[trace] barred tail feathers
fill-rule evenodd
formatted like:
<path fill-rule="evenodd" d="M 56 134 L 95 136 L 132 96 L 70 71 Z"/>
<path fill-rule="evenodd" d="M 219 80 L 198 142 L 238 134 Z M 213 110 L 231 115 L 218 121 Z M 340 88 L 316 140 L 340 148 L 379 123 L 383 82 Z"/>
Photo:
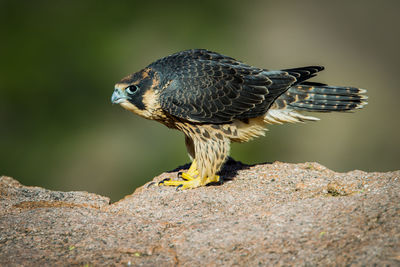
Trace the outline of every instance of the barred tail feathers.
<path fill-rule="evenodd" d="M 362 108 L 367 104 L 366 90 L 352 87 L 329 86 L 324 84 L 311 82 L 303 82 L 292 87 L 275 101 L 265 116 L 265 121 L 268 123 L 299 122 L 311 120 L 320 120 L 317 118 L 303 115 L 297 111 L 323 112 L 344 112 Z"/>
<path fill-rule="evenodd" d="M 309 83 L 303 83 L 290 88 L 284 95 L 294 97 L 294 101 L 288 102 L 288 106 L 296 110 L 313 111 L 321 112 L 339 111 L 348 111 L 363 108 L 367 103 L 366 89 L 351 87 L 329 86 L 317 83 Z"/>

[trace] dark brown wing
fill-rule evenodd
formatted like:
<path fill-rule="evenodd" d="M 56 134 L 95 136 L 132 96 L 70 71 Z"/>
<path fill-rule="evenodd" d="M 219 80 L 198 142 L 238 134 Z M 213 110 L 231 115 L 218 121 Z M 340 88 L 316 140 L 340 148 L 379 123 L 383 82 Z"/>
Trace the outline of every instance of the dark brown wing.
<path fill-rule="evenodd" d="M 249 66 L 226 56 L 204 50 L 187 50 L 164 58 L 149 65 L 159 73 L 163 84 L 169 85 L 160 92 L 160 104 L 165 111 L 177 117 L 191 121 L 205 123 L 228 123 L 236 119 L 246 119 L 260 116 L 266 113 L 273 101 L 288 89 L 297 79 L 285 71 L 269 71 Z"/>

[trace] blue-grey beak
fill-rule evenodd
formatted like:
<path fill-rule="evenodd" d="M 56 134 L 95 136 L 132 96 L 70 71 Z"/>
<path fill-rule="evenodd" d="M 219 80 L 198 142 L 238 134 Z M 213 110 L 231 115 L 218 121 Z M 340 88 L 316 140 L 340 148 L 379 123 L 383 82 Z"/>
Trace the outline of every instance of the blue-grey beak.
<path fill-rule="evenodd" d="M 125 101 L 125 100 L 129 99 L 125 91 L 119 90 L 121 89 L 116 88 L 113 93 L 111 97 L 111 102 L 114 104 L 118 104 Z"/>

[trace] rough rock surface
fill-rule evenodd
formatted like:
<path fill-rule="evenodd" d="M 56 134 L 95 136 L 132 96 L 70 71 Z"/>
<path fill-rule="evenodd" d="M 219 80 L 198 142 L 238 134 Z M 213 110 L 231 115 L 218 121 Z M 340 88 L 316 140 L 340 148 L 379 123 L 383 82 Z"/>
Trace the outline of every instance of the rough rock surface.
<path fill-rule="evenodd" d="M 176 266 L 204 266 L 307 265 L 400 265 L 400 171 L 384 173 L 368 173 L 360 171 L 336 173 L 316 163 L 288 164 L 279 162 L 250 166 L 230 161 L 222 172 L 228 179 L 221 185 L 209 186 L 192 190 L 178 191 L 171 187 L 157 187 L 157 182 L 167 177 L 176 177 L 176 172 L 164 173 L 136 191 L 118 202 L 110 204 L 108 198 L 84 192 L 57 192 L 35 187 L 25 187 L 10 177 L 0 177 L 0 265 L 58 266 L 63 265 L 94 266 L 105 265 Z"/>

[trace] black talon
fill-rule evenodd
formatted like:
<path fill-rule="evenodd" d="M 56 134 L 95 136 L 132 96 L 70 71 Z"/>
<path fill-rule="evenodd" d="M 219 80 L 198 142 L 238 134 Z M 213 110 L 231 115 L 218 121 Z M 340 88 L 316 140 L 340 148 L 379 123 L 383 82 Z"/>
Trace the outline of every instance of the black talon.
<path fill-rule="evenodd" d="M 148 189 L 149 187 L 155 184 L 155 182 L 150 182 L 147 186 Z"/>
<path fill-rule="evenodd" d="M 181 184 L 176 187 L 176 191 L 179 191 L 180 188 L 183 187 L 183 184 Z"/>
<path fill-rule="evenodd" d="M 158 183 L 158 185 L 162 184 L 166 181 L 168 181 L 172 179 L 170 178 L 166 178 L 164 179 Z"/>
<path fill-rule="evenodd" d="M 178 178 L 182 178 L 182 173 L 184 172 L 180 171 L 179 171 L 177 175 Z"/>

